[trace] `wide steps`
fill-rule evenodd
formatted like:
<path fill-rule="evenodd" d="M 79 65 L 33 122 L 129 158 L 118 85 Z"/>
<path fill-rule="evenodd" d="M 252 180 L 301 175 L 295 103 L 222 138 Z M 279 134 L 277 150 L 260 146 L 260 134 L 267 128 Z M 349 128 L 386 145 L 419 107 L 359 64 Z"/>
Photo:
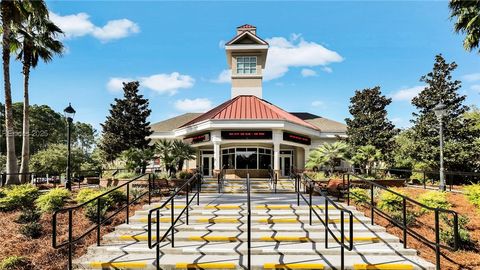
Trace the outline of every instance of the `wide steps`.
<path fill-rule="evenodd" d="M 337 255 L 324 255 L 321 257 L 317 255 L 252 255 L 251 270 L 270 269 L 340 269 L 340 263 Z M 239 257 L 238 254 L 226 255 L 194 255 L 188 254 L 170 255 L 161 256 L 160 261 L 161 269 L 245 269 L 247 264 L 246 256 Z M 345 269 L 376 269 L 393 270 L 426 269 L 434 269 L 432 265 L 425 267 L 426 262 L 414 256 L 401 256 L 397 255 L 381 256 L 373 256 L 367 260 L 360 255 L 347 255 L 345 258 Z M 79 269 L 156 269 L 155 256 L 140 254 L 129 254 L 112 259 L 110 256 L 96 256 L 91 259 L 85 260 L 81 262 L 76 262 L 75 266 Z"/>

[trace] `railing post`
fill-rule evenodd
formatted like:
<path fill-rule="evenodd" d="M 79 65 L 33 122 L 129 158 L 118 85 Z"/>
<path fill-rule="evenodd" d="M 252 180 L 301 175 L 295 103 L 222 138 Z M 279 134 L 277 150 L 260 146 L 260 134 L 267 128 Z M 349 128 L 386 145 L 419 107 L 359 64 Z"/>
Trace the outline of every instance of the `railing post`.
<path fill-rule="evenodd" d="M 97 200 L 97 246 L 100 246 L 101 230 L 101 217 L 100 196 Z"/>
<path fill-rule="evenodd" d="M 312 184 L 310 181 L 309 190 L 310 188 L 309 193 L 309 223 L 311 227 L 312 224 L 312 191 L 313 189 Z"/>
<path fill-rule="evenodd" d="M 458 214 L 456 213 L 452 214 L 454 215 L 454 234 L 455 244 L 454 249 L 457 250 L 458 250 L 459 244 L 459 239 L 458 222 Z"/>
<path fill-rule="evenodd" d="M 350 174 L 347 174 L 347 204 L 349 207 L 350 203 Z"/>
<path fill-rule="evenodd" d="M 196 176 L 197 188 L 197 207 L 199 204 L 200 198 L 201 188 L 202 180 L 201 175 L 196 174 L 198 175 Z"/>
<path fill-rule="evenodd" d="M 189 201 L 188 196 L 189 198 L 189 193 L 190 183 L 187 184 L 186 197 L 186 224 L 189 225 Z"/>
<path fill-rule="evenodd" d="M 341 269 L 344 270 L 344 213 L 342 209 L 341 212 L 341 220 L 340 218 L 341 226 L 341 260 Z"/>
<path fill-rule="evenodd" d="M 300 180 L 298 176 L 295 176 L 295 177 L 297 184 L 297 206 L 300 206 Z"/>
<path fill-rule="evenodd" d="M 327 195 L 325 194 L 325 199 L 324 197 L 325 203 L 325 249 L 329 248 L 328 247 L 328 230 L 330 219 L 329 221 L 328 208 L 328 199 L 326 197 Z"/>
<path fill-rule="evenodd" d="M 73 223 L 72 210 L 70 209 L 68 213 L 68 222 L 69 226 L 68 231 L 68 239 L 69 243 L 68 247 L 68 268 L 69 270 L 73 270 L 72 260 L 73 256 L 73 249 L 72 245 L 73 235 Z"/>
<path fill-rule="evenodd" d="M 423 186 L 425 190 L 426 188 L 426 174 L 424 170 L 423 172 Z"/>
<path fill-rule="evenodd" d="M 159 266 L 160 256 L 160 211 L 161 210 L 157 209 L 156 214 L 156 266 L 157 270 L 160 270 L 160 264 Z"/>
<path fill-rule="evenodd" d="M 371 201 L 371 225 L 374 225 L 374 206 L 375 208 L 374 203 L 374 188 L 372 184 L 371 185 L 371 199 L 370 197 Z"/>
<path fill-rule="evenodd" d="M 148 201 L 149 205 L 151 205 L 151 201 L 152 185 L 152 178 L 154 178 L 153 174 L 149 174 L 148 183 Z"/>
<path fill-rule="evenodd" d="M 128 183 L 126 189 L 127 187 L 127 200 L 126 204 L 127 202 L 126 209 L 126 224 L 129 224 L 129 206 L 130 198 L 129 200 L 130 194 L 130 183 Z"/>
<path fill-rule="evenodd" d="M 173 224 L 175 219 L 174 214 L 175 216 L 175 196 L 172 196 L 172 200 L 170 212 L 170 220 L 172 223 L 172 242 L 172 247 L 175 247 L 175 227 L 174 229 Z M 157 218 L 160 219 L 160 217 Z"/>
<path fill-rule="evenodd" d="M 407 210 L 406 203 L 406 199 L 404 196 L 403 201 L 403 206 L 402 210 L 403 218 L 403 246 L 406 250 L 407 246 Z"/>
<path fill-rule="evenodd" d="M 247 268 L 249 270 L 251 269 L 251 207 L 250 188 L 250 178 L 248 172 L 247 175 L 247 206 L 248 210 L 247 221 Z"/>
<path fill-rule="evenodd" d="M 435 246 L 436 264 L 436 269 L 439 270 L 441 269 L 440 264 L 440 234 L 439 217 L 439 213 L 437 208 L 435 211 Z"/>

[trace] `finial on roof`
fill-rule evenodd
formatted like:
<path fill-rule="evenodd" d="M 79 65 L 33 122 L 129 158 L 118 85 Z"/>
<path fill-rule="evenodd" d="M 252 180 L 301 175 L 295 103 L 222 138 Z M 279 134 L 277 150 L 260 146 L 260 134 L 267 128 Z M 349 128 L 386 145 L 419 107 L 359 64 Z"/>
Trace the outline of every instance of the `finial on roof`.
<path fill-rule="evenodd" d="M 256 35 L 256 27 L 252 25 L 248 24 L 243 24 L 245 25 L 242 25 L 238 27 L 237 28 L 237 35 L 241 34 L 243 32 L 248 31 L 255 35 Z"/>

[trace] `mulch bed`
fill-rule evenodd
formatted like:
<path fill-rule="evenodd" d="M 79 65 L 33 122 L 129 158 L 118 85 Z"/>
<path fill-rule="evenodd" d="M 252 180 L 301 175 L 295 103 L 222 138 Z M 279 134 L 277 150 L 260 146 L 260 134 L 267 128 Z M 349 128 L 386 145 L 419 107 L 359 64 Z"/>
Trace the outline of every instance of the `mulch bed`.
<path fill-rule="evenodd" d="M 462 215 L 467 216 L 469 219 L 467 226 L 472 240 L 476 243 L 472 250 L 467 251 L 461 250 L 453 252 L 443 249 L 441 251 L 441 269 L 470 270 L 480 269 L 480 248 L 479 244 L 480 236 L 480 210 L 475 208 L 466 198 L 463 194 L 448 193 L 448 200 L 452 205 L 451 209 Z M 417 218 L 411 228 L 428 239 L 433 241 L 435 240 L 434 225 L 434 213 L 425 213 Z M 418 250 L 420 256 L 435 264 L 435 250 L 408 235 L 407 240 L 408 247 Z M 403 240 L 403 231 L 384 218 L 377 214 L 375 217 L 375 223 L 381 226 L 386 227 L 388 232 Z M 408 196 L 414 199 L 428 190 L 412 188 L 402 188 L 401 190 Z M 366 216 L 370 217 L 370 209 L 363 206 L 357 206 L 358 209 L 364 212 Z"/>
<path fill-rule="evenodd" d="M 35 269 L 62 270 L 67 269 L 68 253 L 68 247 L 57 249 L 52 248 L 52 214 L 43 214 L 40 221 L 42 228 L 42 236 L 37 239 L 31 239 L 19 233 L 20 224 L 14 222 L 21 211 L 13 211 L 11 212 L 0 212 L 0 237 L 1 241 L 0 248 L 0 261 L 9 256 L 20 256 L 25 257 L 30 261 L 30 265 L 22 269 L 28 270 Z M 83 210 L 73 212 L 73 235 L 77 236 L 84 232 L 93 225 L 84 215 Z M 88 247 L 96 243 L 96 232 L 95 230 L 75 245 L 74 252 L 74 258 L 78 258 L 87 252 Z M 57 233 L 57 242 L 59 243 L 67 239 L 68 227 L 68 214 L 62 214 L 58 216 Z M 111 221 L 108 225 L 102 226 L 101 233 L 102 236 L 114 230 L 114 227 L 124 222 L 126 218 L 125 210 L 111 219 Z M 133 215 L 135 210 L 140 209 L 146 201 L 145 199 L 141 204 L 137 204 L 130 207 L 130 215 Z"/>

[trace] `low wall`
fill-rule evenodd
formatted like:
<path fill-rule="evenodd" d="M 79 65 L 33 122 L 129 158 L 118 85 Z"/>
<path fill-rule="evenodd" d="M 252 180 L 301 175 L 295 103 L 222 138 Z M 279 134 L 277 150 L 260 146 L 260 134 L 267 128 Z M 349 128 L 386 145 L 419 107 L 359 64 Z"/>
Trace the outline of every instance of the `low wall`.
<path fill-rule="evenodd" d="M 402 187 L 406 186 L 407 180 L 405 179 L 377 179 L 373 180 L 368 180 L 386 187 Z M 369 184 L 363 181 L 359 180 L 350 180 L 351 184 L 355 185 L 364 186 L 370 186 Z"/>

